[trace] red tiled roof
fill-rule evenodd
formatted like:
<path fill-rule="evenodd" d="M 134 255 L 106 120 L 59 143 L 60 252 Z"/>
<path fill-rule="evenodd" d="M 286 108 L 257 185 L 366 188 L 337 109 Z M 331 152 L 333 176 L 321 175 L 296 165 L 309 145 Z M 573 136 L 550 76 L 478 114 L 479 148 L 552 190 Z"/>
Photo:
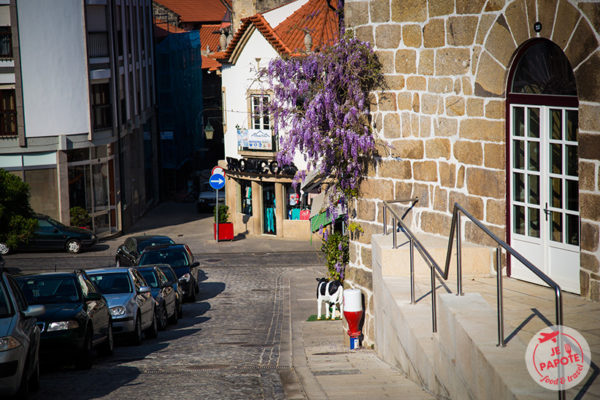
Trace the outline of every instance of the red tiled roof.
<path fill-rule="evenodd" d="M 261 33 L 280 55 L 299 56 L 304 50 L 304 40 L 305 32 L 309 32 L 313 40 L 312 50 L 318 49 L 326 45 L 333 44 L 339 38 L 337 9 L 332 3 L 336 0 L 310 0 L 273 29 L 261 14 L 259 14 L 243 19 L 240 27 L 224 52 L 212 55 L 223 61 L 232 62 L 232 56 L 238 44 L 243 45 L 242 40 L 249 29 L 253 26 Z"/>
<path fill-rule="evenodd" d="M 181 22 L 220 22 L 227 12 L 227 8 L 222 4 L 221 0 L 154 0 L 159 4 L 169 9 L 177 14 L 181 17 Z M 224 0 L 230 5 L 231 5 L 231 0 Z"/>
<path fill-rule="evenodd" d="M 200 37 L 201 47 L 204 52 L 208 46 L 211 52 L 215 52 L 219 50 L 220 34 L 220 24 L 209 24 L 207 25 L 203 25 L 200 29 Z"/>
<path fill-rule="evenodd" d="M 202 67 L 200 67 L 204 70 L 208 69 L 210 71 L 216 71 L 221 68 L 222 64 L 220 63 L 216 60 L 214 58 L 202 55 Z"/>
<path fill-rule="evenodd" d="M 158 21 L 155 18 L 154 23 L 154 38 L 163 38 L 172 33 L 180 33 L 187 32 L 187 30 L 176 27 L 167 23 Z"/>

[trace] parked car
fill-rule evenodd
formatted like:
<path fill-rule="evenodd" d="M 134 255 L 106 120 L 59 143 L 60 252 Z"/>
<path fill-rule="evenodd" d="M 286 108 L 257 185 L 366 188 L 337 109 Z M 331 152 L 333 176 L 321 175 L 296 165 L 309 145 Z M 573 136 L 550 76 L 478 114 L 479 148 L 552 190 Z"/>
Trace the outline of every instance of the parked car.
<path fill-rule="evenodd" d="M 147 283 L 151 290 L 152 295 L 157 302 L 156 307 L 157 313 L 158 328 L 161 330 L 166 328 L 167 323 L 177 323 L 178 317 L 176 306 L 176 294 L 171 284 L 160 268 L 154 265 L 153 265 L 135 267 Z"/>
<path fill-rule="evenodd" d="M 86 271 L 90 279 L 98 288 L 107 300 L 111 316 L 114 333 L 128 335 L 134 344 L 138 345 L 142 343 L 144 330 L 148 337 L 155 338 L 158 332 L 157 317 L 155 311 L 155 301 L 151 293 L 151 289 L 138 271 L 132 268 L 100 268 Z"/>
<path fill-rule="evenodd" d="M 216 205 L 216 191 L 211 187 L 209 183 L 200 183 L 200 191 L 198 195 L 196 203 L 196 207 L 198 212 L 213 212 L 213 210 Z M 219 200 L 219 204 L 225 204 L 225 188 L 219 190 L 218 196 Z"/>
<path fill-rule="evenodd" d="M 117 249 L 115 257 L 115 262 L 117 266 L 134 266 L 138 264 L 140 255 L 145 248 L 156 245 L 163 244 L 173 244 L 175 243 L 170 237 L 162 235 L 149 235 L 147 236 L 135 236 L 127 238 Z"/>
<path fill-rule="evenodd" d="M 41 331 L 41 352 L 46 354 L 57 352 L 62 356 L 66 351 L 72 355 L 78 368 L 87 369 L 91 368 L 93 361 L 93 350 L 97 349 L 103 354 L 110 355 L 113 351 L 113 334 L 108 302 L 82 269 L 71 272 L 61 272 L 47 273 L 17 277 L 17 281 L 29 304 L 40 304 L 45 306 L 46 312 L 38 317 L 38 325 Z"/>
<path fill-rule="evenodd" d="M 199 262 L 195 261 L 192 253 L 188 246 L 183 244 L 177 244 L 173 245 L 160 245 L 147 248 L 141 253 L 139 265 L 158 264 L 167 264 L 171 266 L 177 275 L 184 297 L 192 301 L 194 301 L 199 290 L 197 278 Z"/>
<path fill-rule="evenodd" d="M 96 244 L 98 238 L 91 231 L 82 228 L 67 226 L 55 220 L 48 216 L 36 213 L 35 217 L 38 223 L 33 235 L 29 240 L 27 244 L 21 246 L 17 249 L 12 249 L 8 247 L 6 243 L 0 243 L 0 254 L 6 254 L 14 250 L 28 251 L 29 250 L 64 250 L 74 254 L 79 253 L 83 248 L 87 248 Z"/>
<path fill-rule="evenodd" d="M 8 274 L 0 268 L 0 398 L 17 394 L 25 398 L 30 389 L 36 390 L 39 386 L 39 360 L 40 330 L 36 323 L 36 317 L 44 313 L 44 305 L 28 305 L 16 281 Z"/>
<path fill-rule="evenodd" d="M 165 275 L 169 281 L 173 288 L 176 294 L 176 305 L 178 316 L 178 318 L 182 318 L 183 314 L 183 304 L 184 296 L 176 274 L 172 267 L 167 264 L 160 264 L 156 266 L 158 266 Z"/>

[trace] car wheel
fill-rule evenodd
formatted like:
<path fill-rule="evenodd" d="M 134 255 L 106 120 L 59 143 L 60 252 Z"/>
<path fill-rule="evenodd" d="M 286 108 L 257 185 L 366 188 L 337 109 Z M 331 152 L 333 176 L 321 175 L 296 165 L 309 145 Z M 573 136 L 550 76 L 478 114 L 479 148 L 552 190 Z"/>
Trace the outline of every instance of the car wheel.
<path fill-rule="evenodd" d="M 159 330 L 163 330 L 166 328 L 167 324 L 167 313 L 166 308 L 164 305 L 160 307 L 158 317 L 158 328 Z"/>
<path fill-rule="evenodd" d="M 140 315 L 138 314 L 136 318 L 135 327 L 134 331 L 132 334 L 132 343 L 137 346 L 137 345 L 141 345 L 143 339 L 142 334 L 142 328 Z"/>
<path fill-rule="evenodd" d="M 147 338 L 156 338 L 158 335 L 158 326 L 156 312 L 153 312 L 152 322 L 151 326 L 147 329 L 145 333 Z"/>
<path fill-rule="evenodd" d="M 10 248 L 4 243 L 0 243 L 0 255 L 5 255 L 9 253 L 10 252 Z"/>
<path fill-rule="evenodd" d="M 113 354 L 114 348 L 114 338 L 113 334 L 112 323 L 109 323 L 108 328 L 107 337 L 104 343 L 100 346 L 100 351 L 102 355 L 109 356 Z"/>
<path fill-rule="evenodd" d="M 93 359 L 92 336 L 91 326 L 85 336 L 84 346 L 81 351 L 78 353 L 76 363 L 77 368 L 82 369 L 89 369 L 92 367 Z"/>
<path fill-rule="evenodd" d="M 32 372 L 29 382 L 29 387 L 31 391 L 35 391 L 39 390 L 40 386 L 40 367 L 39 358 L 38 358 Z"/>
<path fill-rule="evenodd" d="M 81 250 L 81 245 L 79 241 L 75 239 L 71 239 L 67 241 L 66 245 L 66 249 L 69 253 L 76 254 L 80 252 Z"/>

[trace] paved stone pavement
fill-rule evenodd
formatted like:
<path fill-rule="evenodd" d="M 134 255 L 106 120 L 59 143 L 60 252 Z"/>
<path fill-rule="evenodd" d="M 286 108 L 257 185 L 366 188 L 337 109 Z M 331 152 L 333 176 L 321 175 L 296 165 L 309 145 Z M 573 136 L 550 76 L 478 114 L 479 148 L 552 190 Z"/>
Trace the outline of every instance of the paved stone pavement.
<path fill-rule="evenodd" d="M 184 318 L 160 333 L 158 339 L 146 340 L 140 347 L 120 343 L 112 357 L 99 358 L 90 371 L 79 371 L 64 363 L 46 363 L 42 375 L 41 389 L 32 399 L 115 399 L 138 398 L 223 399 L 381 399 L 389 398 L 420 399 L 432 398 L 401 373 L 378 359 L 372 349 L 349 351 L 340 321 L 306 322 L 307 317 L 316 313 L 316 277 L 324 276 L 325 270 L 315 243 L 273 239 L 269 237 L 238 237 L 237 241 L 216 243 L 211 238 L 211 216 L 198 216 L 189 204 L 165 203 L 153 210 L 131 232 L 164 233 L 188 244 L 201 262 L 203 273 L 200 277 L 200 294 L 196 302 L 184 304 Z M 116 247 L 124 240 L 120 237 L 105 241 L 91 251 L 74 256 L 61 253 L 15 254 L 7 257 L 7 266 L 19 273 L 27 273 L 57 265 L 57 269 L 111 265 Z"/>

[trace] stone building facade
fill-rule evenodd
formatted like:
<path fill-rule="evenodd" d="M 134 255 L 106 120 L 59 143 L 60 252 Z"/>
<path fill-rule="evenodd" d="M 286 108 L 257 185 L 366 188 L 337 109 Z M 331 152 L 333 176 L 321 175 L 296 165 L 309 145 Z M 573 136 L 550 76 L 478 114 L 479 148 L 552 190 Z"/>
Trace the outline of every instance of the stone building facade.
<path fill-rule="evenodd" d="M 569 0 L 345 0 L 345 24 L 357 38 L 371 43 L 383 64 L 387 88 L 373 94 L 373 126 L 380 143 L 380 156 L 362 186 L 361 198 L 356 201 L 354 219 L 364 228 L 364 234 L 351 241 L 351 261 L 347 271 L 347 286 L 360 288 L 365 295 L 366 315 L 364 329 L 366 344 L 373 343 L 371 259 L 371 235 L 382 232 L 382 201 L 418 196 L 420 200 L 407 218 L 414 231 L 448 236 L 453 206 L 457 201 L 499 236 L 517 247 L 519 234 L 524 238 L 523 253 L 541 263 L 552 256 L 555 242 L 563 242 L 577 260 L 573 269 L 566 272 L 574 286 L 569 290 L 595 301 L 600 301 L 600 252 L 599 248 L 600 208 L 600 3 Z M 568 61 L 560 79 L 571 90 L 566 97 L 561 91 L 517 82 L 527 74 L 526 62 L 535 66 L 535 52 L 527 52 L 538 45 L 554 55 L 542 59 L 536 70 L 547 70 L 557 57 Z M 468 224 L 463 229 L 465 240 L 481 243 L 481 235 Z M 564 131 L 565 137 L 554 142 L 553 130 Z M 528 241 L 524 237 L 532 233 L 534 238 L 545 242 Z M 542 134 L 532 140 L 531 131 L 536 129 Z M 564 160 L 557 163 L 559 171 L 552 169 L 554 159 Z M 533 82 L 545 79 L 530 77 Z M 525 155 L 525 165 L 519 163 Z"/>

